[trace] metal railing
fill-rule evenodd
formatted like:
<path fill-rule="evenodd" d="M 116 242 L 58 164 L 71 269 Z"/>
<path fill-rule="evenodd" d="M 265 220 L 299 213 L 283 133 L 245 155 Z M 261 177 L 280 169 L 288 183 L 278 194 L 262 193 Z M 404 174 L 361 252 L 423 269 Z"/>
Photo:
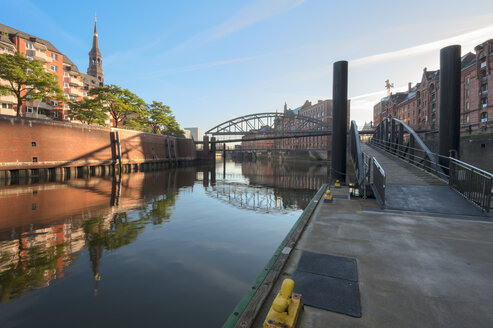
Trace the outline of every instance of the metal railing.
<path fill-rule="evenodd" d="M 363 165 L 363 157 L 360 145 L 360 139 L 356 123 L 354 120 L 350 122 L 351 124 L 349 136 L 350 140 L 350 155 L 353 163 L 358 184 L 360 187 L 360 193 L 361 191 L 361 186 L 365 187 L 364 181 L 365 173 Z"/>
<path fill-rule="evenodd" d="M 415 132 L 403 122 L 394 118 L 388 118 L 381 122 L 377 127 L 371 141 L 372 144 L 412 164 L 433 174 L 437 177 L 448 182 L 449 186 L 470 201 L 486 212 L 490 211 L 493 182 L 493 175 L 487 172 L 452 157 L 432 153 Z M 372 176 L 374 180 L 378 172 L 372 167 Z M 448 163 L 447 166 L 439 163 Z M 374 190 L 372 181 L 372 189 Z"/>
<path fill-rule="evenodd" d="M 492 185 L 493 187 L 493 175 L 489 173 L 459 160 L 453 158 L 449 158 L 449 186 L 454 189 L 466 198 L 481 208 L 484 212 L 489 212 L 490 208 Z"/>
<path fill-rule="evenodd" d="M 376 159 L 373 157 L 371 160 L 371 167 L 372 177 L 371 186 L 374 194 L 381 207 L 385 207 L 385 200 L 386 178 L 386 173 Z"/>
<path fill-rule="evenodd" d="M 409 162 L 414 165 L 434 174 L 438 177 L 446 181 L 448 180 L 447 173 L 448 167 L 439 164 L 438 155 L 431 152 L 413 129 L 403 122 L 394 118 L 384 119 L 377 127 L 371 141 L 372 144 Z"/>

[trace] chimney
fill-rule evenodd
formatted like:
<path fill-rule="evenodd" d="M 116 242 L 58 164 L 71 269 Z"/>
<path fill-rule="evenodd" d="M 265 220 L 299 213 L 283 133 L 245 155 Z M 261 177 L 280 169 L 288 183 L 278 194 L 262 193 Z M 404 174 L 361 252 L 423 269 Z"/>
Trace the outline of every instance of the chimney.
<path fill-rule="evenodd" d="M 408 92 L 412 91 L 411 90 L 411 86 L 412 84 L 410 81 L 408 84 Z"/>

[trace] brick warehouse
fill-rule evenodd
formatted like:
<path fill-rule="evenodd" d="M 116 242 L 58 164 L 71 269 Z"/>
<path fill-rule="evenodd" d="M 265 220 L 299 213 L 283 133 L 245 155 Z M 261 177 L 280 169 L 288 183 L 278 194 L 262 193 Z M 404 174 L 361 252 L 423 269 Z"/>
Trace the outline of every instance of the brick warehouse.
<path fill-rule="evenodd" d="M 10 27 L 0 23 L 0 53 L 6 53 L 13 54 L 18 52 L 29 58 L 37 59 L 43 62 L 47 70 L 56 75 L 59 86 L 63 91 L 65 98 L 72 100 L 79 100 L 87 96 L 87 92 L 92 88 L 96 86 L 100 86 L 104 84 L 104 75 L 102 67 L 102 56 L 99 48 L 97 28 L 95 21 L 92 48 L 89 53 L 89 64 L 87 74 L 80 72 L 75 64 L 65 55 L 60 52 L 53 44 L 48 41 Z M 46 102 L 42 101 L 24 102 L 21 111 L 21 115 L 25 117 L 35 117 L 45 119 L 64 120 L 68 119 L 67 114 L 69 107 L 61 101 L 52 100 Z M 5 115 L 16 115 L 16 98 L 12 95 L 0 95 L 0 114 Z M 0 81 L 0 83 L 6 83 L 6 81 Z M 110 122 L 108 119 L 107 123 L 109 126 Z"/>
<path fill-rule="evenodd" d="M 490 73 L 493 68 L 493 38 L 475 46 L 475 53 L 470 52 L 461 57 L 461 101 L 460 105 L 461 119 L 461 132 L 469 132 L 493 128 L 493 90 L 489 93 L 489 86 L 493 84 L 493 78 Z M 377 126 L 384 118 L 390 115 L 403 121 L 416 130 L 434 130 L 438 129 L 439 111 L 439 71 L 429 71 L 425 68 L 420 82 L 413 87 L 409 84 L 408 91 L 395 93 L 383 98 L 380 102 L 375 105 L 373 111 L 373 125 Z"/>

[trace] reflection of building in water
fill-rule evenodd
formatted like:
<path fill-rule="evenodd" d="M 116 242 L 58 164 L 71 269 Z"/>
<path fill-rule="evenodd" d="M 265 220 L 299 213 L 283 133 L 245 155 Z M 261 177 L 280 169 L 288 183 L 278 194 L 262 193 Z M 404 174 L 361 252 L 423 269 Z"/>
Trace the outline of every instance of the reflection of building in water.
<path fill-rule="evenodd" d="M 271 162 L 262 163 L 262 162 L 257 161 L 255 162 L 242 162 L 242 174 L 249 179 L 251 183 L 256 184 L 272 186 L 278 188 L 309 190 L 318 190 L 322 185 L 328 181 L 328 167 L 321 165 L 313 165 L 307 164 L 305 165 L 297 163 L 296 165 L 288 163 L 278 164 Z"/>
<path fill-rule="evenodd" d="M 77 259 L 81 250 L 88 248 L 96 291 L 101 274 L 99 268 L 105 250 L 114 250 L 134 242 L 147 224 L 157 225 L 169 221 L 177 192 L 180 187 L 192 185 L 194 181 L 195 171 L 191 172 L 189 168 L 184 170 L 173 170 L 123 175 L 121 180 L 113 180 L 106 178 L 92 178 L 88 180 L 69 180 L 62 184 L 58 183 L 39 185 L 11 186 L 0 190 L 0 208 L 5 210 L 0 211 L 0 302 L 6 302 L 32 289 L 46 287 L 55 279 L 63 277 L 65 269 Z M 136 208 L 140 209 L 138 218 L 130 219 L 126 212 Z M 119 205 L 111 206 L 118 193 Z"/>
<path fill-rule="evenodd" d="M 241 162 L 241 173 L 226 173 L 219 176 L 223 178 L 212 183 L 213 188 L 206 190 L 207 195 L 224 201 L 238 208 L 264 212 L 271 212 L 275 211 L 284 212 L 288 209 L 303 209 L 307 206 L 314 194 L 322 185 L 328 181 L 328 175 L 327 166 L 316 165 L 284 164 L 278 164 L 271 162 Z M 248 182 L 241 182 L 241 178 L 247 178 Z M 208 181 L 204 186 L 209 187 Z"/>

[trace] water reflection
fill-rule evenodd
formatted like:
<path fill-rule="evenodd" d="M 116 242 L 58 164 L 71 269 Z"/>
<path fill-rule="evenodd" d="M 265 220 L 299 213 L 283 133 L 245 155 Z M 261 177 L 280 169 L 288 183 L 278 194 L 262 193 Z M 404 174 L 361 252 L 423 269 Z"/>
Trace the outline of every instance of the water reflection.
<path fill-rule="evenodd" d="M 192 294 L 204 288 L 204 299 L 215 287 L 218 299 L 213 302 L 206 301 L 211 326 L 219 325 L 227 316 L 271 255 L 300 212 L 304 208 L 320 185 L 326 181 L 326 166 L 275 165 L 268 163 L 228 163 L 215 166 L 197 166 L 153 172 L 132 173 L 118 177 L 95 177 L 37 184 L 13 185 L 0 188 L 0 301 L 0 326 L 49 325 L 41 320 L 45 314 L 48 318 L 51 307 L 59 306 L 66 292 L 56 288 L 57 281 L 65 281 L 78 307 L 68 310 L 63 325 L 83 326 L 89 322 L 94 325 L 89 317 L 86 322 L 80 316 L 100 298 L 103 303 L 122 304 L 118 310 L 99 325 L 125 325 L 127 307 L 132 306 L 134 312 L 141 312 L 150 323 L 183 320 L 181 326 L 195 325 L 201 321 L 187 317 L 191 308 L 203 309 L 205 303 L 196 296 L 185 297 L 181 300 L 161 300 L 170 312 L 137 304 L 142 298 L 161 299 L 159 290 L 165 288 L 168 293 Z M 133 284 L 140 286 L 131 299 L 122 295 Z M 51 290 L 30 298 L 22 297 L 34 290 Z M 136 276 L 129 281 L 121 275 L 121 268 Z M 38 320 L 31 316 L 25 316 L 25 311 L 38 311 Z M 83 295 L 89 287 L 94 298 L 92 302 Z M 152 228 L 169 224 L 169 232 Z M 85 284 L 87 275 L 91 275 L 92 287 Z M 260 215 L 269 215 L 271 222 L 265 221 Z M 161 277 L 171 275 L 164 285 Z M 185 279 L 184 286 L 180 288 L 180 279 Z M 250 214 L 243 209 L 256 211 Z"/>

